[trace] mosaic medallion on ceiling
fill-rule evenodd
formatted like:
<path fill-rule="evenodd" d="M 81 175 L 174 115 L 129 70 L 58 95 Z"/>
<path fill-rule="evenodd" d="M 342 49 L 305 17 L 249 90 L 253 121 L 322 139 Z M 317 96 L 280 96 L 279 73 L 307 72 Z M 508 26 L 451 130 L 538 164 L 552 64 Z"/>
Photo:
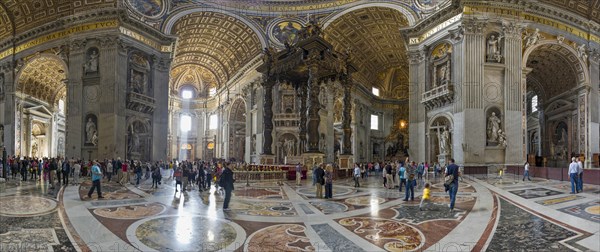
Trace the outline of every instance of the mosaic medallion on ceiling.
<path fill-rule="evenodd" d="M 166 6 L 163 0 L 127 0 L 126 2 L 130 8 L 134 10 L 138 13 L 147 17 L 154 18 L 158 17 L 165 12 Z"/>
<path fill-rule="evenodd" d="M 295 44 L 298 40 L 298 33 L 303 27 L 303 21 L 299 19 L 289 19 L 285 20 L 281 19 L 274 19 L 268 27 L 269 34 L 268 34 L 271 41 L 280 46 L 284 46 L 286 43 L 291 45 Z"/>

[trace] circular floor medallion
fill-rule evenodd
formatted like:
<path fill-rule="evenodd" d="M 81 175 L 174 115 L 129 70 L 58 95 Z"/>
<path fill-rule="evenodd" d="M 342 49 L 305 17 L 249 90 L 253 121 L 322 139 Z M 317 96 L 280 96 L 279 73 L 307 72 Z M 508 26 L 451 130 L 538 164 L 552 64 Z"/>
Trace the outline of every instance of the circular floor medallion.
<path fill-rule="evenodd" d="M 194 215 L 195 216 L 156 216 L 148 219 L 144 219 L 136 222 L 129 227 L 127 231 L 127 237 L 132 244 L 136 244 L 141 251 L 232 251 L 237 249 L 245 242 L 246 234 L 242 227 L 230 221 Z"/>
<path fill-rule="evenodd" d="M 9 196 L 5 197 L 0 197 L 0 215 L 11 216 L 32 216 L 45 214 L 50 212 L 56 209 L 57 203 L 53 200 L 41 197 L 31 196 Z"/>
<path fill-rule="evenodd" d="M 384 203 L 386 200 L 382 198 L 378 197 L 364 196 L 358 196 L 360 197 L 355 197 L 346 199 L 345 202 L 346 203 L 353 205 L 364 206 L 378 205 Z"/>
<path fill-rule="evenodd" d="M 591 206 L 586 208 L 585 207 L 585 211 L 590 214 L 596 215 L 600 215 L 600 206 Z"/>
<path fill-rule="evenodd" d="M 157 204 L 148 204 L 144 205 L 138 205 L 107 208 L 100 208 L 94 210 L 94 214 L 107 218 L 118 219 L 138 219 L 157 215 L 165 211 L 166 209 L 163 205 Z"/>

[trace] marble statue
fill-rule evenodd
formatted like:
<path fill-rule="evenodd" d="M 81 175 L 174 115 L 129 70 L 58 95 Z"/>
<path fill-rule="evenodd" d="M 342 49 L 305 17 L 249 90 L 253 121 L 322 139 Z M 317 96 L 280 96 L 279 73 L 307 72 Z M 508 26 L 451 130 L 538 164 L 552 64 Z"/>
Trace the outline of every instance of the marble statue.
<path fill-rule="evenodd" d="M 536 28 L 533 33 L 529 34 L 526 30 L 525 32 L 524 39 L 526 43 L 525 46 L 525 48 L 529 48 L 531 46 L 536 45 L 539 40 L 544 39 L 544 36 L 539 33 L 539 29 L 537 28 Z"/>
<path fill-rule="evenodd" d="M 500 125 L 501 121 L 496 115 L 493 111 L 491 115 L 488 119 L 487 132 L 487 140 L 490 142 L 497 142 L 498 140 L 498 130 L 500 130 Z"/>
<path fill-rule="evenodd" d="M 98 144 L 98 138 L 97 131 L 95 132 L 94 133 L 92 137 L 92 141 L 91 141 L 94 146 L 97 146 Z"/>
<path fill-rule="evenodd" d="M 98 71 L 98 54 L 96 50 L 92 50 L 88 60 L 85 64 L 84 67 L 84 72 L 87 73 L 93 73 Z"/>
<path fill-rule="evenodd" d="M 450 138 L 449 132 L 447 128 L 444 128 L 443 132 L 440 133 L 438 130 L 438 134 L 439 144 L 440 154 L 448 154 L 450 149 L 449 144 L 449 136 Z"/>
<path fill-rule="evenodd" d="M 506 135 L 500 128 L 497 133 L 498 135 L 498 141 L 500 146 L 505 147 L 507 146 Z"/>
<path fill-rule="evenodd" d="M 561 137 L 559 141 L 559 142 L 566 143 L 567 143 L 568 139 L 567 136 L 567 132 L 565 128 L 562 128 L 561 131 Z"/>
<path fill-rule="evenodd" d="M 293 149 L 294 141 L 292 139 L 288 139 L 284 141 L 284 146 L 286 151 L 285 154 L 287 156 L 293 156 Z"/>
<path fill-rule="evenodd" d="M 96 125 L 92 120 L 92 118 L 88 118 L 88 122 L 86 124 L 86 143 L 92 143 L 92 141 L 94 134 L 96 134 L 97 129 Z"/>
<path fill-rule="evenodd" d="M 134 130 L 133 126 L 132 124 L 130 133 L 129 144 L 128 153 L 134 153 L 138 152 L 140 144 L 140 141 L 138 133 Z"/>
<path fill-rule="evenodd" d="M 581 44 L 581 45 L 577 47 L 577 49 L 578 57 L 579 57 L 584 60 L 587 59 L 587 53 L 586 46 L 585 44 Z"/>
<path fill-rule="evenodd" d="M 37 157 L 38 149 L 39 149 L 38 145 L 36 141 L 34 141 L 32 147 L 31 153 L 33 157 Z"/>
<path fill-rule="evenodd" d="M 487 60 L 490 61 L 497 61 L 499 64 L 502 58 L 499 44 L 503 36 L 499 36 L 497 39 L 495 35 L 491 35 L 488 39 L 487 44 Z"/>

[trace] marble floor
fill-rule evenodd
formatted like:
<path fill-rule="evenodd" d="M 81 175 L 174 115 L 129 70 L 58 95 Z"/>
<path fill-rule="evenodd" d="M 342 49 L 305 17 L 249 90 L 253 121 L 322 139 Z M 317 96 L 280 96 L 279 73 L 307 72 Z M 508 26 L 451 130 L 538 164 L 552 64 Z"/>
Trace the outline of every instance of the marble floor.
<path fill-rule="evenodd" d="M 448 251 L 600 251 L 600 187 L 587 185 L 582 193 L 569 195 L 570 185 L 566 182 L 537 179 L 525 182 L 516 177 L 466 176 L 460 183 L 455 211 L 450 212 L 448 208 L 449 199 L 440 180 L 432 178 L 432 198 L 424 211 L 418 210 L 422 189 L 415 190 L 415 201 L 402 201 L 404 194 L 396 189 L 384 189 L 380 175 L 361 180 L 361 188 L 355 188 L 350 180 L 334 181 L 334 199 L 317 199 L 311 183 L 304 181 L 302 186 L 296 186 L 293 181 L 281 185 L 269 182 L 251 183 L 247 187 L 245 182 L 237 183 L 230 207 L 232 211 L 222 212 L 223 194 L 213 188 L 208 192 L 200 192 L 196 189 L 185 192 L 175 192 L 174 181 L 166 181 L 157 189 L 152 189 L 149 181 L 145 181 L 138 187 L 102 181 L 103 199 L 97 199 L 96 193 L 90 200 L 86 194 L 92 182 L 88 181 L 52 190 L 40 183 L 8 181 L 0 192 L 0 251 Z"/>

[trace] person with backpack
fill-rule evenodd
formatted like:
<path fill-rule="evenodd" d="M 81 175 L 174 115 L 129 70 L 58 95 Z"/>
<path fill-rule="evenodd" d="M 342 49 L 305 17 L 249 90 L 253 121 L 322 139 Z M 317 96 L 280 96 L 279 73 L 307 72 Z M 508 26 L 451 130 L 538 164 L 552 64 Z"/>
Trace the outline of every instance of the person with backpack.
<path fill-rule="evenodd" d="M 392 172 L 392 167 L 390 163 L 387 163 L 384 168 L 384 171 L 386 175 L 386 179 L 387 183 L 386 182 L 387 188 L 388 189 L 393 189 L 395 185 L 394 185 L 393 181 Z"/>
<path fill-rule="evenodd" d="M 152 187 L 150 188 L 158 188 L 158 186 L 160 183 L 161 177 L 160 168 L 156 167 L 152 173 Z"/>
<path fill-rule="evenodd" d="M 62 163 L 62 167 L 63 183 L 66 187 L 67 186 L 69 181 L 70 169 L 70 165 L 68 161 L 66 160 Z"/>
<path fill-rule="evenodd" d="M 405 176 L 407 176 L 407 180 L 405 189 L 406 189 L 405 197 L 402 201 L 408 201 L 409 197 L 413 202 L 414 200 L 414 188 L 416 184 L 416 174 L 415 176 L 416 170 L 416 165 L 414 161 L 412 163 L 407 166 L 407 169 L 405 173 Z"/>
<path fill-rule="evenodd" d="M 455 202 L 459 184 L 458 185 L 459 173 L 459 167 L 455 164 L 455 160 L 454 159 L 450 159 L 450 165 L 448 165 L 447 170 L 445 176 L 445 184 L 449 193 L 450 199 L 450 211 L 453 211 L 454 209 Z"/>
<path fill-rule="evenodd" d="M 399 183 L 399 192 L 403 192 L 402 191 L 403 186 L 406 186 L 406 177 L 405 179 L 406 168 L 404 167 L 404 163 L 400 162 L 399 164 L 398 173 L 400 182 Z"/>

